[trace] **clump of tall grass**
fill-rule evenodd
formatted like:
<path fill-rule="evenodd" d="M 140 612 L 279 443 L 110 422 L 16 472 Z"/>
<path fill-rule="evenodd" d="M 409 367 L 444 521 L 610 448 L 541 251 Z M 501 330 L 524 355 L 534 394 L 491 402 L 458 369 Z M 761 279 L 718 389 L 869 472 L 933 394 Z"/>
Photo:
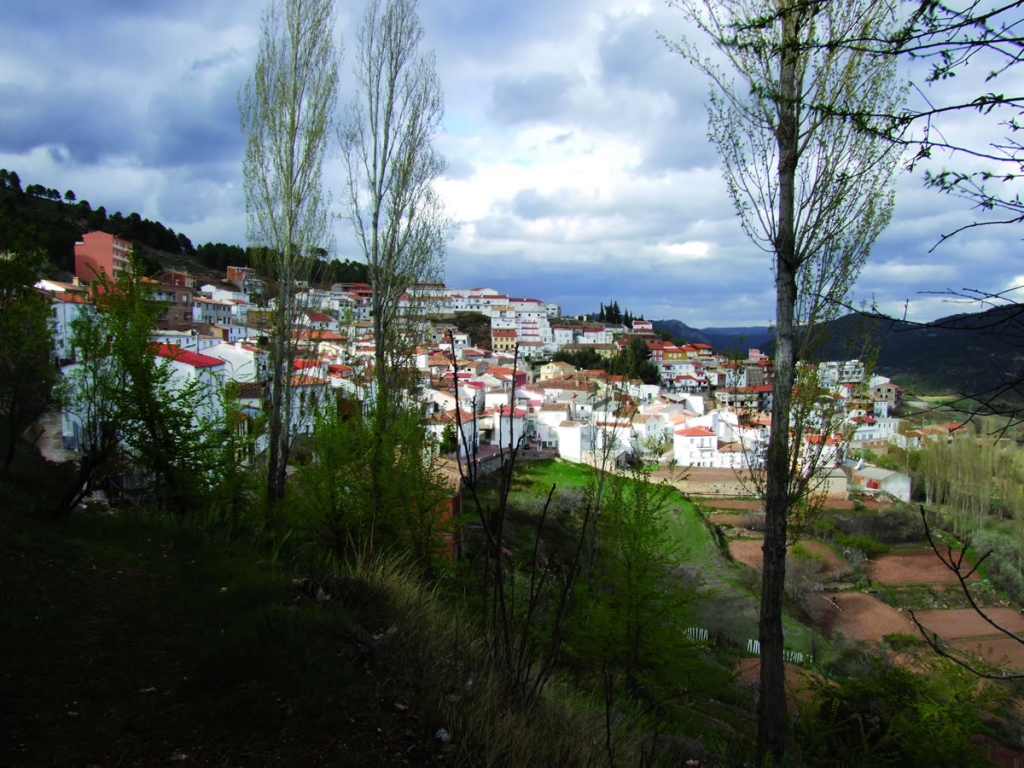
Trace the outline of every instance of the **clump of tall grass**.
<path fill-rule="evenodd" d="M 451 736 L 450 756 L 454 765 L 481 767 L 528 765 L 596 766 L 610 764 L 606 746 L 604 712 L 596 704 L 554 678 L 531 704 L 524 707 L 502 672 L 490 660 L 480 631 L 457 609 L 443 602 L 435 591 L 414 579 L 400 561 L 380 559 L 357 566 L 357 573 L 384 612 L 381 637 L 383 657 L 418 676 L 424 704 Z M 624 732 L 613 733 L 616 763 L 638 765 L 642 748 L 640 736 Z"/>

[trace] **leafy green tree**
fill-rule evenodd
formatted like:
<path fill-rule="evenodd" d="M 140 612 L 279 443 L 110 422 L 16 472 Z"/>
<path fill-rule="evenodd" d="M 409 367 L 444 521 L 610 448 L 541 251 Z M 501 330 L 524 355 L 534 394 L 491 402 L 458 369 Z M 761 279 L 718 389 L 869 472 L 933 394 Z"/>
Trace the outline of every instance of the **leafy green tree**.
<path fill-rule="evenodd" d="M 76 195 L 72 190 L 68 189 L 64 194 L 64 199 L 68 204 L 72 203 L 76 201 Z"/>
<path fill-rule="evenodd" d="M 44 258 L 38 250 L 9 253 L 5 258 L 0 257 L 0 421 L 2 425 L 3 471 L 7 473 L 14 456 L 17 438 L 47 407 L 56 377 L 56 372 L 52 361 L 53 343 L 48 304 L 33 286 Z"/>
<path fill-rule="evenodd" d="M 159 357 L 150 332 L 164 306 L 152 300 L 134 270 L 123 271 L 115 283 L 108 285 L 99 302 L 114 330 L 110 350 L 124 376 L 125 386 L 118 399 L 118 414 L 124 449 L 149 482 L 157 506 L 184 515 L 210 490 L 213 443 L 205 436 L 216 424 L 210 406 L 219 396 L 219 392 L 210 390 L 200 378 L 182 382 L 175 378 L 173 366 Z"/>
<path fill-rule="evenodd" d="M 597 470 L 587 496 L 591 523 L 597 517 L 595 564 L 577 584 L 575 598 L 576 608 L 568 622 L 565 647 L 572 664 L 598 683 L 606 708 L 606 745 L 610 764 L 616 764 L 611 711 L 621 698 L 653 710 L 676 696 L 682 679 L 709 685 L 728 685 L 726 674 L 703 663 L 685 640 L 683 633 L 695 603 L 694 585 L 677 575 L 686 553 L 669 528 L 672 488 L 652 480 L 650 471 L 637 465 L 626 472 Z"/>
<path fill-rule="evenodd" d="M 660 383 L 660 372 L 655 364 L 650 362 L 651 352 L 642 337 L 634 336 L 630 340 L 626 348 L 616 357 L 607 362 L 606 369 L 610 374 L 623 376 L 629 379 L 637 379 L 646 384 L 655 384 Z"/>
<path fill-rule="evenodd" d="M 626 473 L 610 473 L 604 487 L 603 513 L 600 517 L 596 566 L 589 585 L 593 636 L 602 663 L 622 676 L 632 695 L 661 687 L 656 676 L 665 670 L 661 667 L 677 646 L 686 607 L 692 600 L 672 577 L 672 570 L 681 560 L 680 544 L 671 535 L 668 524 L 670 487 L 653 482 L 648 471 L 637 466 Z"/>
<path fill-rule="evenodd" d="M 120 458 L 136 470 L 159 508 L 186 514 L 205 499 L 215 481 L 216 421 L 208 404 L 219 396 L 198 379 L 185 383 L 175 380 L 172 367 L 159 359 L 150 332 L 164 305 L 151 299 L 133 260 L 131 267 L 122 271 L 115 282 L 103 274 L 98 280 L 95 308 L 84 311 L 71 326 L 76 363 L 66 368 L 61 388 L 64 407 L 72 424 L 82 458 L 78 475 L 53 512 L 57 517 L 66 516 L 111 468 L 114 458 Z"/>
<path fill-rule="evenodd" d="M 568 362 L 576 368 L 583 370 L 590 370 L 605 369 L 608 363 L 607 359 L 603 357 L 593 349 L 589 348 L 583 348 L 578 350 L 570 351 L 562 349 L 557 352 L 553 355 L 553 360 L 557 362 Z"/>

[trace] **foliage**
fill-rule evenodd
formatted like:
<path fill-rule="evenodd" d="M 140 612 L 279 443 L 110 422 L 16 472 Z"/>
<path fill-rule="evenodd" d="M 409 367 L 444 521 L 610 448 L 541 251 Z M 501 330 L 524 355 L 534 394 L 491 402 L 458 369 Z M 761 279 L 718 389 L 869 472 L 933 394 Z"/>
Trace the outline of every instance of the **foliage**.
<path fill-rule="evenodd" d="M 445 160 L 433 145 L 443 117 L 443 96 L 432 53 L 419 50 L 424 35 L 415 0 L 369 0 L 358 32 L 354 68 L 356 91 L 339 134 L 347 178 L 345 201 L 356 242 L 366 263 L 371 291 L 371 314 L 374 325 L 375 360 L 374 373 L 376 407 L 382 427 L 387 428 L 387 409 L 397 409 L 403 393 L 410 386 L 404 375 L 416 344 L 416 324 L 425 312 L 424 296 L 443 275 L 446 225 L 442 202 L 432 185 L 445 169 Z M 403 297 L 408 304 L 400 309 Z"/>
<path fill-rule="evenodd" d="M 690 41 L 669 45 L 710 80 L 709 135 L 719 150 L 726 184 L 747 237 L 772 258 L 776 292 L 776 342 L 772 429 L 766 457 L 764 491 L 766 518 L 760 630 L 762 657 L 758 758 L 784 759 L 786 738 L 782 616 L 788 512 L 793 506 L 792 486 L 802 444 L 790 438 L 790 413 L 798 360 L 806 359 L 827 320 L 834 319 L 862 269 L 875 238 L 888 222 L 893 203 L 892 181 L 898 157 L 890 145 L 859 124 L 823 114 L 825 107 L 870 114 L 892 110 L 902 101 L 891 59 L 816 44 L 819 40 L 847 36 L 885 34 L 892 21 L 887 8 L 855 0 L 840 2 L 789 2 L 677 0 L 669 4 L 680 8 L 725 59 L 727 72 Z"/>
<path fill-rule="evenodd" d="M 573 651 L 580 661 L 610 677 L 622 680 L 631 696 L 658 700 L 665 696 L 665 683 L 676 678 L 672 667 L 687 655 L 680 647 L 688 607 L 694 598 L 673 570 L 682 560 L 682 542 L 673 535 L 668 522 L 671 487 L 652 481 L 649 471 L 638 467 L 625 474 L 610 474 L 603 487 L 604 498 L 597 533 L 598 549 L 594 569 L 580 586 L 579 600 L 586 608 L 569 636 Z"/>
<path fill-rule="evenodd" d="M 490 317 L 481 313 L 473 312 L 456 312 L 452 323 L 457 327 L 459 331 L 468 334 L 473 345 L 484 350 L 491 351 L 491 324 Z"/>
<path fill-rule="evenodd" d="M 984 529 L 971 536 L 970 543 L 978 557 L 990 552 L 984 562 L 984 571 L 986 577 L 996 589 L 1005 594 L 1016 603 L 1024 605 L 1024 576 L 1021 571 L 1021 548 L 1014 536 L 1002 535 L 991 529 Z"/>
<path fill-rule="evenodd" d="M 347 259 L 343 260 L 333 259 L 323 264 L 318 279 L 324 286 L 329 287 L 336 283 L 369 283 L 369 272 L 365 262 Z"/>
<path fill-rule="evenodd" d="M 575 368 L 579 370 L 604 370 L 608 364 L 608 360 L 594 349 L 587 347 L 576 350 L 559 349 L 553 356 L 553 361 L 558 362 L 567 362 Z"/>
<path fill-rule="evenodd" d="M 625 311 L 621 310 L 617 301 L 613 299 L 608 305 L 601 303 L 599 312 L 596 318 L 598 322 L 606 322 L 610 324 L 620 324 L 630 329 L 633 319 L 644 320 L 643 316 L 634 317 L 627 308 Z"/>
<path fill-rule="evenodd" d="M 0 445 L 2 449 L 2 473 L 7 472 L 11 465 L 18 437 L 47 407 L 57 376 L 52 360 L 53 343 L 48 304 L 33 287 L 43 260 L 42 254 L 36 250 L 0 254 Z"/>
<path fill-rule="evenodd" d="M 856 550 L 862 553 L 869 558 L 876 557 L 889 551 L 889 547 L 879 543 L 868 536 L 864 535 L 851 535 L 843 533 L 836 533 L 834 540 L 836 545 L 841 548 L 846 549 Z"/>
<path fill-rule="evenodd" d="M 332 0 L 273 0 L 263 15 L 261 40 L 253 77 L 247 82 L 239 97 L 242 127 L 248 141 L 243 167 L 249 242 L 255 248 L 262 279 L 277 287 L 269 353 L 270 375 L 266 410 L 268 422 L 267 501 L 272 507 L 284 498 L 287 465 L 292 446 L 293 404 L 293 367 L 296 345 L 293 325 L 302 308 L 296 305 L 296 293 L 301 283 L 308 281 L 317 250 L 329 246 L 328 201 L 323 192 L 322 165 L 330 141 L 338 84 L 338 55 L 334 41 L 334 12 Z"/>
<path fill-rule="evenodd" d="M 929 766 L 946 764 L 983 766 L 989 764 L 970 736 L 986 731 L 981 715 L 992 698 L 968 672 L 946 664 L 927 674 L 919 674 L 874 656 L 864 674 L 855 677 L 825 681 L 818 686 L 811 704 L 801 714 L 797 736 L 802 759 L 809 764 L 826 766 L 855 765 Z"/>
<path fill-rule="evenodd" d="M 72 325 L 72 342 L 78 362 L 67 367 L 62 384 L 64 407 L 76 425 L 80 451 L 84 452 L 78 479 L 54 513 L 59 516 L 68 514 L 119 452 L 142 476 L 134 491 L 152 494 L 159 508 L 169 508 L 182 515 L 205 503 L 206 496 L 220 479 L 213 457 L 221 441 L 216 438 L 221 416 L 208 405 L 220 395 L 203 379 L 179 380 L 168 362 L 159 359 L 150 334 L 163 305 L 152 300 L 133 265 L 112 281 L 102 274 L 97 282 L 96 307 L 82 312 Z"/>
<path fill-rule="evenodd" d="M 410 409 L 396 415 L 387 434 L 378 434 L 374 412 L 349 416 L 332 407 L 317 414 L 311 442 L 311 457 L 297 472 L 299 522 L 311 530 L 317 542 L 335 555 L 340 562 L 353 562 L 372 552 L 401 552 L 423 573 L 431 573 L 451 556 L 444 549 L 445 536 L 453 534 L 449 505 L 453 491 L 436 463 L 437 450 L 430 442 L 418 413 Z M 383 470 L 386 482 L 375 488 L 367 468 L 368 458 L 383 440 L 386 463 Z"/>
<path fill-rule="evenodd" d="M 646 384 L 658 384 L 661 380 L 659 367 L 650 362 L 651 352 L 642 337 L 634 336 L 630 340 L 626 348 L 614 357 L 608 358 L 601 355 L 592 349 L 586 348 L 570 351 L 560 350 L 554 354 L 553 360 L 569 363 L 578 369 L 585 370 L 603 369 L 610 375 L 619 375 L 631 380 L 639 380 Z"/>
<path fill-rule="evenodd" d="M 626 347 L 618 356 L 608 359 L 604 367 L 610 375 L 623 375 L 626 379 L 639 380 L 646 384 L 660 384 L 660 371 L 656 365 L 650 362 L 651 352 L 643 338 L 634 335 L 629 341 Z"/>
<path fill-rule="evenodd" d="M 248 267 L 251 263 L 251 254 L 248 250 L 236 245 L 207 242 L 199 246 L 196 250 L 196 256 L 204 266 L 219 271 L 226 271 L 228 266 Z"/>
<path fill-rule="evenodd" d="M 913 479 L 924 491 L 925 503 L 929 505 L 942 505 L 952 514 L 954 535 L 961 535 L 980 529 L 989 513 L 1011 519 L 1024 528 L 1024 489 L 1024 467 L 1021 463 L 1017 446 L 1009 442 L 990 439 L 975 440 L 959 431 L 950 443 L 943 441 L 931 441 L 920 449 L 918 470 Z"/>

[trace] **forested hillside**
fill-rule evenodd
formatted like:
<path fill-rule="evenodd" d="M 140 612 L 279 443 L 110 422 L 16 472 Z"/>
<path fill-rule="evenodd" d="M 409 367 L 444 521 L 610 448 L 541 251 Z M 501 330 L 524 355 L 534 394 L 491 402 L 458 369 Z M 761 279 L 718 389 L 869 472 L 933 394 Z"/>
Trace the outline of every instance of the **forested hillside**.
<path fill-rule="evenodd" d="M 159 221 L 152 221 L 133 211 L 126 215 L 119 211 L 109 213 L 103 204 L 95 206 L 69 189 L 63 193 L 35 182 L 25 184 L 16 171 L 0 169 L 0 251 L 42 247 L 53 273 L 71 273 L 74 269 L 74 244 L 87 231 L 101 230 L 133 242 L 147 274 L 155 274 L 167 268 L 186 269 L 198 275 L 222 276 L 227 266 L 252 266 L 252 249 L 233 244 L 207 242 L 196 246 L 184 232 L 176 232 Z M 325 284 L 336 282 L 366 282 L 365 264 L 354 261 L 327 260 L 326 250 L 314 255 L 323 260 L 318 282 Z"/>

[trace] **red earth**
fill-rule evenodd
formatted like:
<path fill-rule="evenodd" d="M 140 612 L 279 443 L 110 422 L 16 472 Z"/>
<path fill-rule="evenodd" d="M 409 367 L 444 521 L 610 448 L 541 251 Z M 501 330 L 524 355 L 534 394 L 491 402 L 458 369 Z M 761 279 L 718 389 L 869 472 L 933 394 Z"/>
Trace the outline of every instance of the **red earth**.
<path fill-rule="evenodd" d="M 930 548 L 926 547 L 918 550 L 897 552 L 881 556 L 874 562 L 867 566 L 866 571 L 871 579 L 880 583 L 893 585 L 908 584 L 943 584 L 956 583 L 956 577 L 940 560 Z M 975 575 L 969 580 L 976 581 L 979 577 Z M 965 568 L 969 569 L 970 565 L 965 559 Z M 958 556 L 958 551 L 954 550 L 954 557 Z"/>
<path fill-rule="evenodd" d="M 845 561 L 833 552 L 828 546 L 821 542 L 806 539 L 797 545 L 810 554 L 811 558 L 803 558 L 790 553 L 787 559 L 791 561 L 798 559 L 804 562 L 813 562 L 818 563 L 818 573 L 841 571 L 848 567 Z M 760 570 L 762 561 L 762 538 L 733 540 L 729 542 L 730 553 L 735 560 L 756 569 Z"/>
<path fill-rule="evenodd" d="M 886 635 L 894 633 L 910 634 L 917 631 L 907 616 L 870 595 L 857 592 L 844 592 L 821 596 L 822 601 L 827 603 L 833 615 L 828 623 L 830 631 L 837 635 L 842 635 L 851 640 L 877 642 Z M 835 600 L 834 604 L 828 600 Z"/>
<path fill-rule="evenodd" d="M 763 512 L 763 503 L 759 500 L 731 499 L 711 499 L 702 501 L 705 506 L 714 509 L 743 510 L 751 510 Z"/>
<path fill-rule="evenodd" d="M 986 614 L 999 625 L 1017 635 L 1021 641 L 1003 634 L 977 614 L 972 608 L 962 609 L 920 611 L 914 613 L 926 629 L 937 634 L 944 640 L 969 653 L 981 656 L 994 665 L 1014 670 L 1024 670 L 1024 615 L 1014 608 L 990 608 L 985 610 Z"/>

